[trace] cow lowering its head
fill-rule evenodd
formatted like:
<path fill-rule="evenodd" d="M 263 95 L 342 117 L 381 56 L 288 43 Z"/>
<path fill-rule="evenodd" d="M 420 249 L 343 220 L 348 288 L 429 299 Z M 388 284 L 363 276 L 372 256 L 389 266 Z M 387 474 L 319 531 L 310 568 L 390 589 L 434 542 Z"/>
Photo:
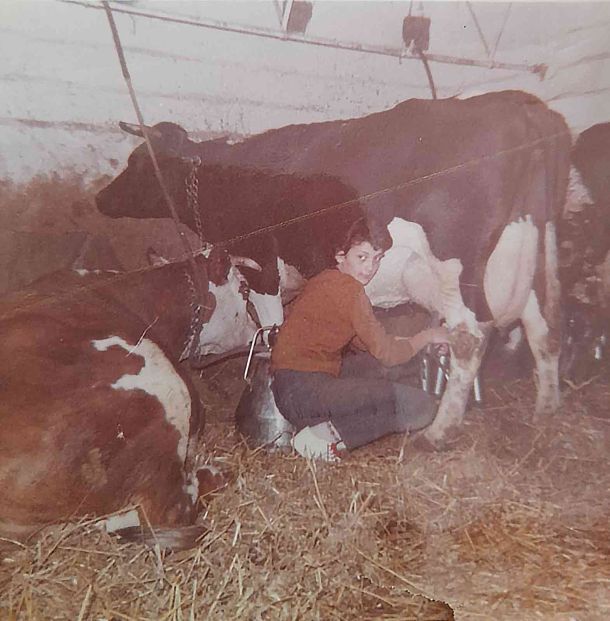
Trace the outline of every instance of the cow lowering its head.
<path fill-rule="evenodd" d="M 490 329 L 522 319 L 537 364 L 538 386 L 537 411 L 549 411 L 558 407 L 559 299 L 555 226 L 564 202 L 569 170 L 570 135 L 564 120 L 536 98 L 520 91 L 504 91 L 461 100 L 408 100 L 389 110 L 359 118 L 283 127 L 231 144 L 218 140 L 200 143 L 188 142 L 183 133 L 164 124 L 157 137 L 163 143 L 165 131 L 175 132 L 172 144 L 179 144 L 189 158 L 195 154 L 209 171 L 233 168 L 304 178 L 322 174 L 355 192 L 380 249 L 390 248 L 368 290 L 374 305 L 391 306 L 411 299 L 440 314 L 454 331 L 451 376 L 435 421 L 425 434 L 433 443 L 442 440 L 447 429 L 461 420 L 471 385 L 480 363 Z M 111 216 L 151 216 L 149 206 L 135 197 L 133 188 L 152 185 L 152 174 L 140 147 L 131 156 L 128 169 L 98 195 L 98 208 Z M 293 252 L 311 253 L 311 235 L 297 235 Z M 265 219 L 266 202 L 251 212 L 255 222 Z M 209 217 L 222 217 L 208 203 Z M 291 202 L 279 203 L 278 210 L 287 209 Z M 286 211 L 285 221 L 295 213 Z M 199 196 L 206 196 L 200 184 Z M 351 224 L 347 217 L 343 230 Z M 213 173 L 208 182 L 214 187 Z M 337 205 L 341 200 L 330 196 Z"/>
<path fill-rule="evenodd" d="M 130 274 L 79 271 L 54 273 L 0 302 L 0 447 L 0 537 L 25 538 L 44 525 L 89 515 L 105 515 L 128 505 L 138 505 L 142 524 L 171 527 L 193 523 L 204 481 L 209 488 L 209 472 L 195 466 L 193 440 L 202 423 L 201 405 L 189 378 L 178 364 L 178 359 L 192 335 L 192 287 L 189 263 L 179 263 Z M 210 323 L 203 326 L 204 334 L 215 318 L 225 313 L 230 296 L 237 298 L 232 311 L 246 304 L 238 291 L 239 281 L 226 256 L 196 257 L 197 268 L 206 268 L 210 278 L 208 306 L 216 305 Z M 186 544 L 170 538 L 169 546 Z"/>

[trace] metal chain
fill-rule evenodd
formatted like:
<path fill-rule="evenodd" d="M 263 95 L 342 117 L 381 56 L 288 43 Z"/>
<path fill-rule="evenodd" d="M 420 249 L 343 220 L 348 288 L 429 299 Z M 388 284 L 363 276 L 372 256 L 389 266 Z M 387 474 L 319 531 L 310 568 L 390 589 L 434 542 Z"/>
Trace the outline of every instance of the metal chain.
<path fill-rule="evenodd" d="M 199 182 L 197 174 L 201 161 L 200 157 L 196 156 L 189 159 L 191 165 L 189 173 L 185 179 L 185 187 L 187 204 L 187 208 L 191 210 L 194 220 L 197 234 L 200 241 L 202 250 L 208 247 L 203 236 L 203 229 L 199 205 Z M 196 346 L 195 341 L 202 326 L 201 316 L 202 306 L 198 300 L 197 291 L 190 273 L 185 270 L 185 275 L 191 296 L 191 302 L 192 314 L 186 337 L 181 359 L 187 357 L 192 360 Z"/>
<path fill-rule="evenodd" d="M 190 305 L 192 310 L 191 320 L 185 337 L 185 341 L 180 359 L 191 357 L 191 353 L 194 347 L 193 341 L 197 337 L 196 333 L 200 324 L 200 317 L 202 309 L 201 304 L 197 302 L 198 298 L 194 282 L 189 271 L 185 269 L 184 274 L 190 291 L 191 303 Z"/>
<path fill-rule="evenodd" d="M 194 219 L 197 234 L 202 245 L 205 245 L 205 240 L 203 234 L 203 229 L 199 204 L 199 182 L 197 174 L 198 169 L 201 164 L 201 160 L 197 155 L 196 157 L 190 158 L 191 168 L 188 175 L 185 180 L 186 195 L 187 201 L 187 207 L 192 211 Z"/>

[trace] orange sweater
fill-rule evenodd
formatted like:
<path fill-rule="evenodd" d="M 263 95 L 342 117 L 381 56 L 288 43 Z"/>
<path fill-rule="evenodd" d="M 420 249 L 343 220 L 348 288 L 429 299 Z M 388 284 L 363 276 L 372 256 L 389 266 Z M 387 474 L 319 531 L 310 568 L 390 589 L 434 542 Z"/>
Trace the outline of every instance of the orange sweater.
<path fill-rule="evenodd" d="M 361 349 L 365 349 L 384 364 L 390 366 L 406 362 L 416 354 L 419 347 L 408 338 L 388 335 L 374 316 L 372 307 L 362 284 L 351 276 L 334 269 L 328 269 L 311 279 L 295 303 L 290 314 L 282 326 L 272 354 L 272 368 L 314 372 L 325 372 L 338 377 L 340 371 L 342 349 L 351 342 Z"/>

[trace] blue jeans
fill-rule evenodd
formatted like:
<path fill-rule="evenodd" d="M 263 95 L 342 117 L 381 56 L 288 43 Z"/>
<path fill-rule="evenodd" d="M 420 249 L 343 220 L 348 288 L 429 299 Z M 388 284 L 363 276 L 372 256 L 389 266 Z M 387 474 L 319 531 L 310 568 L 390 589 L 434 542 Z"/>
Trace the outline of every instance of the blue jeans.
<path fill-rule="evenodd" d="M 430 424 L 435 416 L 437 407 L 435 399 L 422 390 L 386 379 L 396 371 L 385 367 L 369 353 L 348 354 L 344 359 L 339 378 L 326 373 L 288 370 L 275 370 L 272 387 L 276 403 L 282 415 L 298 429 L 325 421 L 331 421 L 348 448 L 355 448 L 369 443 L 388 434 L 419 430 Z"/>

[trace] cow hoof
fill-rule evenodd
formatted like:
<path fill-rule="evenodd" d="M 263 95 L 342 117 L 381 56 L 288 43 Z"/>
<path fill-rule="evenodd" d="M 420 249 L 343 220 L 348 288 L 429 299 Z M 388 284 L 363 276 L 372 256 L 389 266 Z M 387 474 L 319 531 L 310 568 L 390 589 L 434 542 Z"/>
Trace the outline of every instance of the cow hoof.
<path fill-rule="evenodd" d="M 432 440 L 422 433 L 417 435 L 412 441 L 412 445 L 417 451 L 427 453 L 436 453 L 448 450 L 447 444 L 444 439 Z"/>

